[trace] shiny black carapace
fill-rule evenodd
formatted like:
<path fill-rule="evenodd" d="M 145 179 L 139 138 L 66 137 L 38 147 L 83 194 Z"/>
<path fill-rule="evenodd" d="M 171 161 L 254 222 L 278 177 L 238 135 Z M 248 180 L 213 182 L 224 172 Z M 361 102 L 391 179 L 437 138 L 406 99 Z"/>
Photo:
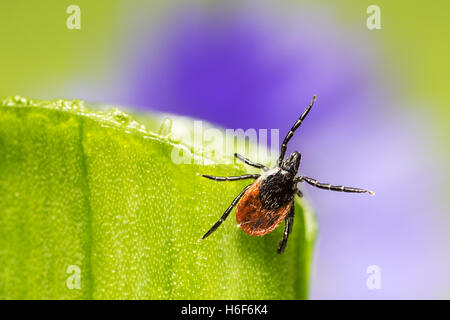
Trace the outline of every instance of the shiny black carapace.
<path fill-rule="evenodd" d="M 321 183 L 314 179 L 303 176 L 296 176 L 301 160 L 301 154 L 295 150 L 286 160 L 284 158 L 288 143 L 311 109 L 316 99 L 315 94 L 311 103 L 295 123 L 284 139 L 276 167 L 270 169 L 261 164 L 255 163 L 238 154 L 234 156 L 249 165 L 264 170 L 263 174 L 252 174 L 230 177 L 217 177 L 209 175 L 203 175 L 203 177 L 217 181 L 234 181 L 248 179 L 257 179 L 251 184 L 244 188 L 231 204 L 222 216 L 203 237 L 204 239 L 217 229 L 230 213 L 233 207 L 237 204 L 236 217 L 239 227 L 249 235 L 260 236 L 270 233 L 285 219 L 285 226 L 284 235 L 278 246 L 278 253 L 282 253 L 286 246 L 288 237 L 292 229 L 294 214 L 294 198 L 296 194 L 300 197 L 304 196 L 296 185 L 300 182 L 305 182 L 318 188 L 336 191 L 358 193 L 367 193 L 374 195 L 372 191 L 356 188 Z"/>

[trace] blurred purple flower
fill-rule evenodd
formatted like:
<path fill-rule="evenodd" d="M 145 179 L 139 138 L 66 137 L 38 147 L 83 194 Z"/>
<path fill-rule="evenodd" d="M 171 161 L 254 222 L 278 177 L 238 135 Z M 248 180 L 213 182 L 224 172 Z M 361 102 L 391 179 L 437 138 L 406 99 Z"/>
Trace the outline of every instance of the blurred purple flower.
<path fill-rule="evenodd" d="M 211 9 L 190 8 L 169 19 L 170 23 L 159 36 L 158 49 L 154 44 L 146 50 L 156 58 L 151 61 L 140 61 L 136 79 L 134 104 L 167 112 L 173 112 L 212 121 L 227 127 L 267 127 L 284 128 L 293 121 L 308 103 L 315 92 L 323 103 L 331 102 L 333 106 L 326 114 L 331 117 L 340 112 L 350 111 L 344 106 L 359 94 L 366 75 L 364 63 L 359 56 L 349 55 L 346 45 L 321 37 L 320 32 L 310 33 L 306 23 L 284 24 L 262 12 L 246 11 L 241 8 L 224 12 Z M 290 116 L 290 122 L 285 121 Z"/>

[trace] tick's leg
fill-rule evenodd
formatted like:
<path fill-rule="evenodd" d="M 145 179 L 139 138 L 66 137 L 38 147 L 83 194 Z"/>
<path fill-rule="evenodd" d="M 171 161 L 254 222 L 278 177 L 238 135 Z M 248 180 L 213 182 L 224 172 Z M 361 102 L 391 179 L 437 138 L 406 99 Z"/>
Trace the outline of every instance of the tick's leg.
<path fill-rule="evenodd" d="M 239 154 L 235 153 L 234 156 L 240 160 L 251 166 L 261 169 L 265 171 L 269 170 L 270 169 L 261 164 L 257 163 L 255 163 L 242 156 Z"/>
<path fill-rule="evenodd" d="M 302 180 L 306 181 L 309 184 L 314 186 L 318 188 L 330 190 L 343 192 L 358 193 L 368 193 L 373 196 L 375 193 L 371 191 L 363 189 L 351 187 L 339 186 L 334 186 L 329 184 L 321 183 L 314 179 L 306 177 L 301 177 L 301 181 Z"/>
<path fill-rule="evenodd" d="M 218 228 L 227 217 L 233 208 L 239 201 L 240 199 L 248 188 L 250 187 L 250 185 L 246 187 L 241 191 L 241 192 L 233 201 L 229 207 L 227 209 L 222 216 L 210 229 L 202 238 L 203 239 L 205 239 L 207 237 Z"/>
<path fill-rule="evenodd" d="M 256 179 L 260 177 L 260 175 L 258 174 L 248 174 L 246 175 L 239 176 L 223 177 L 219 177 L 208 175 L 201 175 L 204 177 L 212 180 L 219 181 L 233 181 L 249 179 Z"/>
<path fill-rule="evenodd" d="M 283 238 L 279 243 L 278 249 L 278 253 L 282 254 L 285 249 L 287 243 L 288 237 L 292 230 L 293 224 L 294 215 L 295 211 L 294 204 L 293 204 L 289 214 L 288 215 L 285 219 L 285 226 Z"/>
<path fill-rule="evenodd" d="M 311 103 L 302 114 L 285 137 L 281 146 L 280 155 L 278 161 L 278 166 L 280 166 L 284 158 L 287 147 L 287 144 L 292 137 L 294 133 L 298 128 L 306 117 L 313 105 L 315 101 L 316 97 L 316 95 L 314 95 Z"/>

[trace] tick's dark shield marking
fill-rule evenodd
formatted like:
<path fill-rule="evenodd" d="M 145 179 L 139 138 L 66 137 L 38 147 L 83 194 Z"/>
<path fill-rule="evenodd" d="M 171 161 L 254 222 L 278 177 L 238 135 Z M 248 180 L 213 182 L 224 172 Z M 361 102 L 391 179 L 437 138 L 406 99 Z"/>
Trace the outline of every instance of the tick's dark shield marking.
<path fill-rule="evenodd" d="M 272 169 L 251 161 L 238 154 L 234 156 L 249 165 L 263 170 L 264 174 L 250 174 L 232 177 L 218 177 L 207 175 L 202 176 L 206 178 L 218 181 L 232 181 L 248 179 L 257 179 L 254 183 L 246 187 L 242 191 L 234 200 L 222 216 L 203 237 L 204 239 L 217 229 L 227 217 L 237 203 L 236 216 L 239 227 L 249 235 L 261 236 L 271 232 L 285 219 L 285 227 L 283 239 L 279 242 L 278 253 L 282 253 L 285 249 L 288 237 L 292 229 L 294 214 L 294 208 L 293 201 L 296 194 L 302 198 L 302 193 L 297 187 L 297 183 L 304 182 L 319 188 L 336 191 L 359 193 L 367 193 L 374 195 L 372 191 L 351 187 L 337 186 L 321 183 L 314 179 L 302 176 L 296 176 L 301 160 L 301 154 L 295 151 L 285 160 L 284 156 L 287 148 L 287 144 L 309 112 L 315 102 L 316 96 L 314 95 L 313 100 L 293 126 L 286 136 L 281 146 L 280 156 L 276 167 Z"/>
<path fill-rule="evenodd" d="M 294 201 L 289 201 L 285 204 L 277 209 L 266 208 L 263 204 L 260 198 L 260 190 L 264 177 L 259 177 L 257 181 L 254 182 L 244 194 L 239 203 L 236 210 L 236 219 L 240 228 L 245 232 L 251 235 L 257 236 L 261 236 L 271 232 L 274 229 L 285 219 L 292 207 Z"/>

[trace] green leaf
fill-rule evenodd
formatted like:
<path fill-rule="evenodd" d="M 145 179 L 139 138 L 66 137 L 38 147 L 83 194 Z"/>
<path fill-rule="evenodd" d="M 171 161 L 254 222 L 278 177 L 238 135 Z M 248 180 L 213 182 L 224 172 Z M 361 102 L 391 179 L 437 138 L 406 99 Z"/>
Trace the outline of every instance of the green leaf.
<path fill-rule="evenodd" d="M 186 143 L 186 137 L 176 138 L 176 134 L 170 134 L 170 121 L 166 120 L 159 135 L 150 131 L 162 120 L 161 115 L 136 115 L 139 121 L 146 124 L 147 129 L 120 110 L 90 112 L 81 101 L 36 101 L 13 97 L 0 100 L 0 299 L 300 299 L 307 298 L 308 278 L 316 226 L 314 218 L 304 201 L 297 199 L 294 228 L 284 254 L 276 254 L 278 242 L 282 238 L 283 226 L 265 237 L 251 237 L 237 228 L 233 212 L 218 230 L 205 240 L 198 240 L 218 219 L 234 198 L 250 181 L 230 182 L 216 182 L 199 177 L 197 173 L 221 175 L 237 175 L 251 171 L 249 167 L 235 162 L 228 156 L 223 156 L 224 164 L 206 158 L 208 164 L 176 164 L 170 159 L 174 148 L 183 149 L 193 160 L 203 154 Z M 182 128 L 191 131 L 191 120 L 173 117 L 173 133 Z"/>

